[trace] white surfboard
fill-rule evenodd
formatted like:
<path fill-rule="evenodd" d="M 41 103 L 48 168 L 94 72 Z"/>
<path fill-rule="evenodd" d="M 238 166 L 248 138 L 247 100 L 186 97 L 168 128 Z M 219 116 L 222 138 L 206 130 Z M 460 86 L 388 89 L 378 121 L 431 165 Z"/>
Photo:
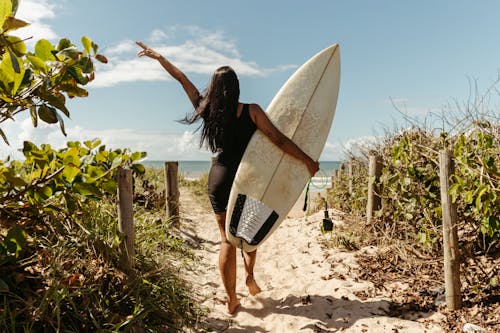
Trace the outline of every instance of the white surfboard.
<path fill-rule="evenodd" d="M 285 218 L 305 187 L 309 178 L 308 170 L 302 162 L 286 154 L 276 146 L 258 129 L 249 142 L 237 171 L 228 202 L 226 221 L 226 234 L 229 241 L 235 246 L 251 252 L 266 240 Z M 298 145 L 301 149 L 315 160 L 319 159 L 329 133 L 337 102 L 340 77 L 340 51 L 337 43 L 320 52 L 300 67 L 288 80 L 273 99 L 266 112 L 269 118 L 278 129 Z"/>

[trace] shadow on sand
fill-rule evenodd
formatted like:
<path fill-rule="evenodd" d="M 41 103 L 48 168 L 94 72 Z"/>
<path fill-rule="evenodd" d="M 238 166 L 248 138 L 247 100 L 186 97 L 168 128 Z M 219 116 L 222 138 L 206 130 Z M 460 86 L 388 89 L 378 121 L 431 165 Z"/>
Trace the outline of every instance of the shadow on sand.
<path fill-rule="evenodd" d="M 234 317 L 218 318 L 206 318 L 195 332 L 225 332 L 229 333 L 246 332 L 253 332 L 258 333 L 284 331 L 297 332 L 303 331 L 322 332 L 333 332 L 342 331 L 354 325 L 359 319 L 381 317 L 387 317 L 388 310 L 391 303 L 383 300 L 362 302 L 358 300 L 350 300 L 346 298 L 339 299 L 331 296 L 308 295 L 300 297 L 289 295 L 281 300 L 260 296 L 250 298 L 242 305 Z M 252 326 L 238 323 L 239 316 L 251 316 Z M 243 321 L 249 322 L 248 317 Z"/>

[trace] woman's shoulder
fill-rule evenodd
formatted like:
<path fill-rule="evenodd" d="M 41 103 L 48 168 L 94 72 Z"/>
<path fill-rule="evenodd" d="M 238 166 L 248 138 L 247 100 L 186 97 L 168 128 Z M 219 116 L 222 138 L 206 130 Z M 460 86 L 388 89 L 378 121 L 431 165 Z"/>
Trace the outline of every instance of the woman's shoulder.
<path fill-rule="evenodd" d="M 264 113 L 263 109 L 261 108 L 259 104 L 255 103 L 247 103 L 248 105 L 248 112 L 253 122 L 256 123 L 257 118 L 262 114 Z"/>
<path fill-rule="evenodd" d="M 259 104 L 255 103 L 244 103 L 248 105 L 249 112 L 262 112 L 263 110 L 260 106 Z"/>

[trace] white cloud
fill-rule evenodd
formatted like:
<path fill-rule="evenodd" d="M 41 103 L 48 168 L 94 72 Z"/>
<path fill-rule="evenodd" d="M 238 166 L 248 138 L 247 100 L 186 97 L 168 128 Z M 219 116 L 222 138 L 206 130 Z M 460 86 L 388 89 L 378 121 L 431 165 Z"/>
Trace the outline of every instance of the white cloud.
<path fill-rule="evenodd" d="M 325 144 L 324 148 L 320 157 L 320 160 L 327 161 L 334 161 L 343 159 L 343 148 L 341 144 L 337 142 L 333 142 L 327 141 Z"/>
<path fill-rule="evenodd" d="M 98 130 L 85 128 L 78 126 L 66 128 L 67 138 L 62 134 L 58 125 L 51 125 L 41 122 L 36 129 L 32 125 L 31 120 L 28 118 L 20 121 L 3 123 L 2 127 L 10 142 L 10 146 L 0 142 L 0 159 L 4 159 L 9 155 L 15 159 L 22 159 L 22 154 L 17 150 L 22 148 L 23 141 L 30 141 L 38 145 L 44 143 L 58 149 L 66 146 L 66 141 L 83 141 L 99 137 L 108 148 L 129 148 L 133 151 L 147 151 L 149 160 L 206 160 L 210 159 L 210 153 L 204 149 L 199 147 L 199 134 L 188 131 L 181 133 L 166 133 L 162 131 L 138 130 L 125 128 L 121 129 L 112 129 Z"/>
<path fill-rule="evenodd" d="M 47 22 L 56 17 L 56 10 L 58 6 L 56 1 L 46 0 L 20 0 L 16 17 L 31 24 L 16 31 L 16 36 L 17 36 L 23 39 L 33 37 L 33 38 L 26 40 L 26 44 L 31 48 L 37 40 L 44 39 L 55 40 L 58 36 L 57 34 Z"/>
<path fill-rule="evenodd" d="M 168 34 L 160 29 L 156 29 L 152 31 L 150 38 L 151 41 L 155 43 L 160 42 L 164 40 L 168 39 Z"/>
<path fill-rule="evenodd" d="M 356 156 L 367 152 L 371 149 L 375 148 L 377 143 L 379 143 L 382 138 L 377 136 L 364 136 L 347 140 L 346 142 L 342 144 L 342 149 L 345 154 L 351 154 Z"/>
<path fill-rule="evenodd" d="M 166 57 L 186 73 L 206 74 L 211 75 L 215 69 L 223 65 L 228 65 L 234 68 L 239 75 L 250 76 L 266 76 L 276 72 L 298 67 L 294 65 L 280 65 L 273 68 L 262 68 L 256 62 L 244 60 L 239 51 L 235 41 L 229 38 L 222 31 L 208 31 L 195 26 L 174 26 L 167 30 L 154 29 L 147 43 L 158 52 Z M 169 80 L 170 78 L 156 61 L 146 58 L 139 59 L 136 54 L 140 49 L 132 40 L 122 41 L 102 52 L 109 56 L 109 64 L 98 66 L 95 80 L 91 87 L 108 87 L 125 82 L 148 81 Z"/>
<path fill-rule="evenodd" d="M 134 41 L 130 40 L 124 40 L 114 46 L 110 48 L 106 49 L 106 56 L 109 57 L 119 56 L 120 54 L 132 52 L 137 52 L 137 48 L 138 48 Z"/>

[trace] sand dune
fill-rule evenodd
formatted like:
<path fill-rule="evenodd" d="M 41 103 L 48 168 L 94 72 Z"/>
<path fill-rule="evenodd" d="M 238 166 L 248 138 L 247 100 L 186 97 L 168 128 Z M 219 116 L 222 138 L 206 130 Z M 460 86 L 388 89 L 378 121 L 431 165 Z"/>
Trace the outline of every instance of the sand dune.
<path fill-rule="evenodd" d="M 189 272 L 188 278 L 193 281 L 200 300 L 210 311 L 208 317 L 200 327 L 199 332 L 442 332 L 441 328 L 434 322 L 439 320 L 439 314 L 416 321 L 393 318 L 386 315 L 390 299 L 374 298 L 362 301 L 355 296 L 356 292 L 374 288 L 370 282 L 358 280 L 354 271 L 356 265 L 355 252 L 343 252 L 337 249 L 324 249 L 320 244 L 321 239 L 328 236 L 322 235 L 319 226 L 323 216 L 323 211 L 306 217 L 296 208 L 270 238 L 259 248 L 255 276 L 263 291 L 258 296 L 250 296 L 246 288 L 243 264 L 240 254 L 238 257 L 238 280 L 237 291 L 242 305 L 232 317 L 225 314 L 225 294 L 218 271 L 218 259 L 219 235 L 215 220 L 211 213 L 199 207 L 187 193 L 183 193 L 181 201 L 181 214 L 186 232 L 200 244 L 195 251 L 202 261 L 196 272 Z M 344 223 L 334 216 L 334 224 Z M 374 251 L 366 248 L 359 251 Z"/>

